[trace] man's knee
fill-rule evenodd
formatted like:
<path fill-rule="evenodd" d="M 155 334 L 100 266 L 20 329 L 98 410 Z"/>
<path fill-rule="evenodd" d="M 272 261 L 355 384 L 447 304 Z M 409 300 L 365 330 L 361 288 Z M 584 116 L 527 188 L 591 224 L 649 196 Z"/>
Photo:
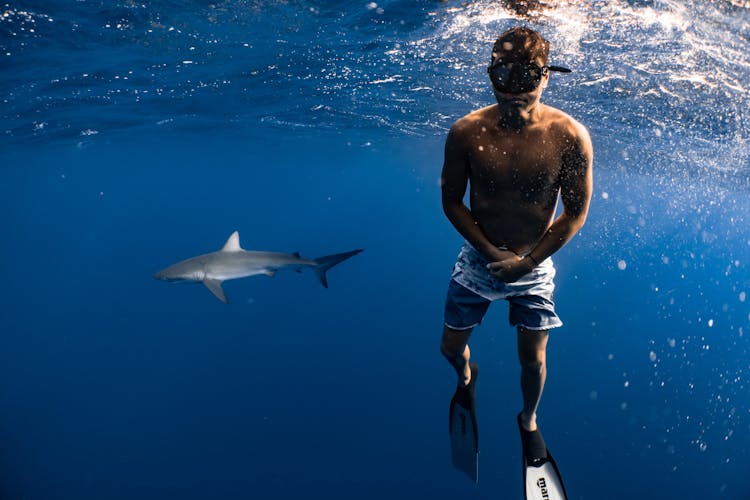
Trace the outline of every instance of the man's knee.
<path fill-rule="evenodd" d="M 440 347 L 440 351 L 441 353 L 446 359 L 451 360 L 456 354 L 456 352 L 446 345 L 445 341 L 441 340 Z"/>
<path fill-rule="evenodd" d="M 441 354 L 453 365 L 461 361 L 463 357 L 464 346 L 459 349 L 458 347 L 449 345 L 444 341 L 441 341 L 440 348 Z"/>
<path fill-rule="evenodd" d="M 544 358 L 536 358 L 534 359 L 522 359 L 520 364 L 523 371 L 530 373 L 542 373 L 545 369 L 545 362 Z"/>
<path fill-rule="evenodd" d="M 546 349 L 548 336 L 548 332 L 544 330 L 540 331 L 528 330 L 522 327 L 518 327 L 518 354 L 521 365 L 524 366 L 528 365 L 531 369 L 538 365 L 542 369 L 546 361 Z"/>
<path fill-rule="evenodd" d="M 464 354 L 466 350 L 468 341 L 472 329 L 464 330 L 454 330 L 445 326 L 440 345 L 441 354 L 455 367 L 459 364 L 463 364 L 464 358 Z"/>

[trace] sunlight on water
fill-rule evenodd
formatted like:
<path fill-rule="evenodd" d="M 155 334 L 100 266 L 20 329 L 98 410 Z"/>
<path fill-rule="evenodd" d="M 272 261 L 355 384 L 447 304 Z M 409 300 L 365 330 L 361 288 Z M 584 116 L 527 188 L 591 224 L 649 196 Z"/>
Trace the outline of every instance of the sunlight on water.
<path fill-rule="evenodd" d="M 352 130 L 385 129 L 396 135 L 431 136 L 443 134 L 453 120 L 469 110 L 493 102 L 484 70 L 489 57 L 489 46 L 500 31 L 520 22 L 537 28 L 552 41 L 552 61 L 573 67 L 573 75 L 555 75 L 547 97 L 592 127 L 634 140 L 644 140 L 641 130 L 656 128 L 687 140 L 708 135 L 718 142 L 750 137 L 746 117 L 749 101 L 745 82 L 750 74 L 747 11 L 722 2 L 661 1 L 642 4 L 630 2 L 556 2 L 524 19 L 504 8 L 501 2 L 488 1 L 431 4 L 419 13 L 396 2 L 301 9 L 298 5 L 261 2 L 222 2 L 179 15 L 159 8 L 127 3 L 99 12 L 78 8 L 67 12 L 50 6 L 49 12 L 5 8 L 0 19 L 0 52 L 19 75 L 5 96 L 6 138 L 74 137 L 89 129 L 105 135 L 118 127 L 149 126 L 210 126 L 232 112 L 235 126 L 250 126 L 258 121 L 268 126 L 337 130 L 343 124 Z M 82 55 L 50 81 L 34 81 L 34 48 L 59 39 Z M 81 105 L 92 111 L 101 106 L 117 106 L 120 118 L 96 124 L 96 112 L 86 122 L 72 123 L 64 111 Z M 257 38 L 261 14 L 282 20 L 272 38 Z M 747 169 L 747 152 L 736 168 Z M 318 27 L 325 22 L 329 28 L 324 34 Z M 716 108 L 723 112 L 719 120 L 714 117 Z M 47 120 L 28 119 L 43 114 Z"/>
<path fill-rule="evenodd" d="M 601 3 L 562 3 L 522 21 L 537 28 L 552 41 L 551 61 L 573 67 L 574 75 L 554 76 L 546 100 L 562 107 L 591 128 L 599 136 L 613 136 L 628 157 L 630 167 L 642 172 L 672 171 L 666 182 L 688 175 L 737 175 L 732 181 L 745 183 L 750 169 L 749 127 L 747 117 L 750 98 L 743 82 L 750 76 L 750 57 L 747 50 L 748 23 L 738 18 L 736 11 L 724 12 L 720 3 L 710 4 L 671 1 L 655 2 L 643 7 L 623 1 Z M 394 59 L 404 61 L 424 59 L 431 61 L 446 86 L 430 87 L 431 95 L 422 97 L 454 113 L 434 124 L 445 129 L 460 113 L 492 102 L 483 71 L 488 59 L 488 47 L 499 32 L 520 21 L 497 2 L 474 2 L 459 8 L 433 12 L 433 24 L 425 27 L 428 36 L 415 38 L 394 55 Z M 639 144 L 636 151 L 627 144 Z"/>

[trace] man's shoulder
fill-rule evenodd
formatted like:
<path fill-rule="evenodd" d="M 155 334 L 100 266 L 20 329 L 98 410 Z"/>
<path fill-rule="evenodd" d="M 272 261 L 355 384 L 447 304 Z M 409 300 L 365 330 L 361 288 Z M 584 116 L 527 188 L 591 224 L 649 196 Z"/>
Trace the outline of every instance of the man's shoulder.
<path fill-rule="evenodd" d="M 493 112 L 496 116 L 496 105 L 493 105 L 478 109 L 467 114 L 460 118 L 452 125 L 451 130 L 452 134 L 460 134 L 473 131 L 492 122 Z"/>
<path fill-rule="evenodd" d="M 544 105 L 544 120 L 552 130 L 558 133 L 572 138 L 588 140 L 589 135 L 586 127 L 570 115 L 559 109 L 548 105 Z"/>

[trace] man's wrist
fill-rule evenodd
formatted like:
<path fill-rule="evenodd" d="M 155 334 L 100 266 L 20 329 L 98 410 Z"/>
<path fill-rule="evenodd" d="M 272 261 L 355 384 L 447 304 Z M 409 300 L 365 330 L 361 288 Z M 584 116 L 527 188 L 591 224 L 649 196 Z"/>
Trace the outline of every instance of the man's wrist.
<path fill-rule="evenodd" d="M 508 258 L 508 251 L 499 248 L 491 245 L 488 245 L 482 253 L 486 259 L 490 262 L 494 262 L 502 260 Z"/>
<path fill-rule="evenodd" d="M 530 269 L 533 269 L 540 264 L 539 263 L 530 253 L 526 255 L 525 255 L 523 259 L 524 261 L 525 259 L 528 265 L 529 265 Z"/>

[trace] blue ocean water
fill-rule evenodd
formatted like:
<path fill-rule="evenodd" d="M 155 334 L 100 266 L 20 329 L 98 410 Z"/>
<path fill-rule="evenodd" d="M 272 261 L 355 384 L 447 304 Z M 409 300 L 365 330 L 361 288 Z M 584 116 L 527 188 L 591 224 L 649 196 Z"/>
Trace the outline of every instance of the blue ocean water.
<path fill-rule="evenodd" d="M 480 481 L 476 486 L 451 467 L 446 419 L 456 377 L 438 353 L 444 292 L 461 239 L 442 214 L 438 181 L 446 130 L 457 117 L 493 101 L 484 70 L 494 36 L 515 24 L 531 25 L 552 41 L 552 62 L 573 67 L 572 75 L 554 75 L 543 98 L 589 126 L 595 150 L 595 192 L 589 219 L 580 234 L 556 255 L 558 311 L 566 325 L 550 337 L 549 376 L 538 418 L 563 473 L 571 499 L 750 498 L 750 402 L 748 394 L 750 129 L 749 125 L 750 11 L 741 1 L 655 0 L 556 2 L 524 19 L 498 1 L 332 1 L 4 2 L 0 11 L 0 211 L 2 215 L 0 346 L 0 499 L 406 498 L 521 499 L 520 449 L 514 417 L 521 404 L 513 329 L 507 326 L 507 305 L 496 304 L 471 341 L 473 358 L 479 362 Z M 364 252 L 330 271 L 328 290 L 310 273 L 286 273 L 226 282 L 227 306 L 202 287 L 155 282 L 152 273 L 183 258 L 219 249 L 235 229 L 246 249 L 294 252 L 313 257 L 364 247 Z"/>

